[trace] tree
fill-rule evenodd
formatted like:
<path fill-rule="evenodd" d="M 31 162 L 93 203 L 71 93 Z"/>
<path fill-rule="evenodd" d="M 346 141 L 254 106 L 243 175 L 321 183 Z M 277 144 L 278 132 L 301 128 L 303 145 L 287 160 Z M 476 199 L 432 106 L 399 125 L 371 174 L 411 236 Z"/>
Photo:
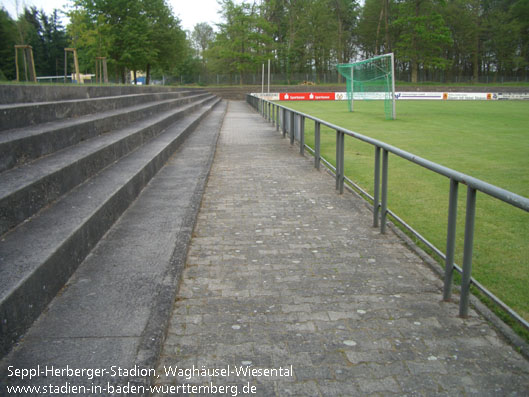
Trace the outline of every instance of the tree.
<path fill-rule="evenodd" d="M 22 14 L 18 17 L 17 25 L 19 36 L 17 43 L 23 45 L 30 45 L 32 48 L 35 66 L 37 75 L 41 74 L 41 68 L 43 64 L 44 51 L 41 34 L 42 29 L 40 25 L 39 16 L 39 11 L 34 7 L 29 8 L 25 8 Z M 27 62 L 24 58 L 25 67 Z"/>
<path fill-rule="evenodd" d="M 28 10 L 27 8 L 24 13 L 24 17 L 30 24 L 34 28 L 29 38 L 30 42 L 33 47 L 36 65 L 37 74 L 48 76 L 54 76 L 61 75 L 64 71 L 63 61 L 64 53 L 64 48 L 67 47 L 68 42 L 65 30 L 61 24 L 58 14 L 58 10 L 54 10 L 49 17 L 43 10 L 38 11 L 34 8 Z"/>
<path fill-rule="evenodd" d="M 200 59 L 202 73 L 207 74 L 207 57 L 206 55 L 208 50 L 212 44 L 215 38 L 215 34 L 213 28 L 209 24 L 205 23 L 199 23 L 194 26 L 192 33 L 191 31 L 190 40 L 190 45 L 194 51 L 194 55 Z"/>
<path fill-rule="evenodd" d="M 186 35 L 180 26 L 180 21 L 174 15 L 171 9 L 164 0 L 144 0 L 143 4 L 146 14 L 148 25 L 149 36 L 148 41 L 152 52 L 151 56 L 146 64 L 147 84 L 149 84 L 151 66 L 153 66 L 165 73 L 181 64 L 187 53 Z"/>
<path fill-rule="evenodd" d="M 515 58 L 518 47 L 518 23 L 512 19 L 508 12 L 498 8 L 487 15 L 485 22 L 486 38 L 484 44 L 484 48 L 488 56 L 488 62 L 493 63 L 494 81 L 496 81 L 499 75 L 510 75 L 516 68 Z"/>
<path fill-rule="evenodd" d="M 135 1 L 129 2 L 131 8 L 120 24 L 116 29 L 120 36 L 116 41 L 119 45 L 120 53 L 118 57 L 118 62 L 125 68 L 131 69 L 134 74 L 134 82 L 137 82 L 136 72 L 139 70 L 145 70 L 151 68 L 148 66 L 155 62 L 158 53 L 158 49 L 153 44 L 152 40 L 154 37 L 150 28 L 152 28 L 148 17 L 141 9 L 141 3 Z"/>
<path fill-rule="evenodd" d="M 311 0 L 309 4 L 308 11 L 305 18 L 306 44 L 310 60 L 308 63 L 309 68 L 315 71 L 319 83 L 319 76 L 330 68 L 332 53 L 337 43 L 338 37 L 336 33 L 338 29 L 338 25 L 329 0 Z"/>
<path fill-rule="evenodd" d="M 518 23 L 518 55 L 515 64 L 519 72 L 519 76 L 527 81 L 529 70 L 529 2 L 526 0 L 517 0 L 510 8 L 510 12 L 513 18 Z"/>
<path fill-rule="evenodd" d="M 421 66 L 425 69 L 439 69 L 443 70 L 448 66 L 449 62 L 446 57 L 446 49 L 452 42 L 450 32 L 443 18 L 436 8 L 438 2 L 427 0 L 403 0 L 398 7 L 398 15 L 393 24 L 399 31 L 398 39 L 395 44 L 395 51 L 397 56 L 402 61 L 411 63 L 411 81 L 416 84 L 418 80 L 418 71 Z"/>
<path fill-rule="evenodd" d="M 377 34 L 377 28 L 379 20 L 379 17 L 383 11 L 381 0 L 366 0 L 361 12 L 358 28 L 358 41 L 359 49 L 364 53 L 366 58 L 368 58 L 380 53 L 380 45 L 382 44 Z"/>
<path fill-rule="evenodd" d="M 175 67 L 182 55 L 185 41 L 185 35 L 179 25 L 179 20 L 174 16 L 164 0 L 76 0 L 73 10 L 69 14 L 71 22 L 69 29 L 72 35 L 72 40 L 76 42 L 76 46 L 84 48 L 93 61 L 96 53 L 111 58 L 111 62 L 122 81 L 126 81 L 125 72 L 128 68 L 133 71 L 142 70 L 147 71 L 147 84 L 149 80 L 151 67 L 157 67 L 164 70 Z"/>
<path fill-rule="evenodd" d="M 232 73 L 239 75 L 239 83 L 243 85 L 243 73 L 254 71 L 266 60 L 272 44 L 270 33 L 271 28 L 265 19 L 260 16 L 259 9 L 255 4 L 251 5 L 245 3 L 238 5 L 231 0 L 224 0 L 222 13 L 226 23 L 219 24 L 219 31 L 209 53 L 209 57 L 217 70 Z"/>
<path fill-rule="evenodd" d="M 208 23 L 202 22 L 195 25 L 191 34 L 191 43 L 193 48 L 197 51 L 197 55 L 203 59 L 204 59 L 204 55 L 209 47 L 210 47 L 215 38 L 215 34 L 213 29 Z"/>
<path fill-rule="evenodd" d="M 303 72 L 307 71 L 307 60 L 306 33 L 305 31 L 306 25 L 303 20 L 303 16 L 307 15 L 307 4 L 299 0 L 285 0 L 287 25 L 287 31 L 286 64 L 286 71 L 288 75 L 288 81 L 291 82 L 293 72 Z"/>
<path fill-rule="evenodd" d="M 11 80 L 15 79 L 15 71 L 14 46 L 16 43 L 16 23 L 11 18 L 5 9 L 0 8 L 0 37 L 2 38 L 0 41 L 0 80 L 10 79 Z"/>
<path fill-rule="evenodd" d="M 451 60 L 450 76 L 449 80 L 453 80 L 453 75 L 457 75 L 460 82 L 464 73 L 473 76 L 473 81 L 477 82 L 479 78 L 480 34 L 481 29 L 480 6 L 480 0 L 450 0 L 444 8 L 443 13 L 444 17 L 449 28 L 453 39 L 453 43 L 447 57 Z"/>
<path fill-rule="evenodd" d="M 336 31 L 335 46 L 337 62 L 340 63 L 347 63 L 353 60 L 356 49 L 355 47 L 356 37 L 358 33 L 358 21 L 359 13 L 357 1 L 345 0 L 332 0 L 330 4 L 336 23 Z"/>
<path fill-rule="evenodd" d="M 107 64 L 110 72 L 114 71 L 116 67 L 116 63 L 110 56 L 112 45 L 111 26 L 106 23 L 103 15 L 98 15 L 92 18 L 85 9 L 80 8 L 69 11 L 68 15 L 70 22 L 67 28 L 67 33 L 70 38 L 71 46 L 78 49 L 79 63 L 81 71 L 89 72 L 95 64 L 95 57 L 103 57 L 107 58 Z"/>

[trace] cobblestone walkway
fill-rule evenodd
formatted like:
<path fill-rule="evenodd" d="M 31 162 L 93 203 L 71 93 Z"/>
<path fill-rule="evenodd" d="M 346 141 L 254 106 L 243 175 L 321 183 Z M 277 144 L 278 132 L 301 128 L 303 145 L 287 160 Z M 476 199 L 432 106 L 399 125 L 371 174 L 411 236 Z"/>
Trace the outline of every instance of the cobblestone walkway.
<path fill-rule="evenodd" d="M 372 225 L 371 214 L 360 200 L 348 193 L 337 195 L 334 189 L 335 182 L 327 173 L 315 171 L 309 159 L 300 157 L 295 148 L 243 102 L 230 102 L 190 249 L 186 267 L 158 370 L 157 385 L 173 388 L 177 395 L 250 395 L 253 390 L 257 396 L 350 396 L 399 395 L 482 396 L 529 395 L 529 363 L 502 340 L 492 328 L 472 310 L 467 320 L 458 319 L 458 306 L 453 303 L 442 303 L 442 282 L 390 231 L 383 237 Z M 252 374 L 239 372 L 248 369 L 259 370 Z M 176 372 L 166 376 L 165 371 L 170 367 Z"/>

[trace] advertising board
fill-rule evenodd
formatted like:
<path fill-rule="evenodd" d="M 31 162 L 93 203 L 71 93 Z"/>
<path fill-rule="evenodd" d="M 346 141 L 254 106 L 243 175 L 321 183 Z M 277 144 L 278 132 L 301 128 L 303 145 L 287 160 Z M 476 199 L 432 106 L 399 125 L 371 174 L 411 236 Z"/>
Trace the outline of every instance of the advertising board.
<path fill-rule="evenodd" d="M 394 97 L 398 100 L 529 100 L 529 92 L 525 93 L 485 93 L 451 92 L 396 92 Z M 264 99 L 272 101 L 303 101 L 326 100 L 332 100 L 343 101 L 348 99 L 348 94 L 345 92 L 290 92 L 286 93 L 252 93 L 251 95 Z M 356 92 L 352 94 L 354 100 L 384 100 L 386 94 L 383 92 Z"/>

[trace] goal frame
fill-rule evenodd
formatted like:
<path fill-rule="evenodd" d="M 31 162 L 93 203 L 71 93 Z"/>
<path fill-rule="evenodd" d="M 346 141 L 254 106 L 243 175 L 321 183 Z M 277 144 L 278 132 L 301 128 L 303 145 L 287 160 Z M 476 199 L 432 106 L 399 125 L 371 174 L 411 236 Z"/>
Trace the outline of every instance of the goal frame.
<path fill-rule="evenodd" d="M 350 82 L 351 92 L 346 94 L 350 95 L 350 112 L 354 112 L 354 65 L 363 64 L 367 62 L 372 61 L 386 57 L 390 57 L 391 71 L 390 95 L 391 105 L 391 119 L 396 120 L 396 108 L 395 101 L 396 103 L 395 86 L 395 78 L 394 57 L 394 53 L 393 52 L 381 55 L 380 55 L 360 61 L 347 64 L 342 64 L 337 66 L 351 66 L 351 76 L 343 76 Z"/>

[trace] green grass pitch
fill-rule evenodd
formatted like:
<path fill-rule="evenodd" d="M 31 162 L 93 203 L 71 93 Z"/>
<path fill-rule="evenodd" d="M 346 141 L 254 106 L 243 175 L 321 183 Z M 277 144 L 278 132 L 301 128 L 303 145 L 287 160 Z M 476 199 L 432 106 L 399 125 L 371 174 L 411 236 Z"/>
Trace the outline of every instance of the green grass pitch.
<path fill-rule="evenodd" d="M 367 136 L 380 140 L 429 160 L 475 177 L 523 196 L 529 198 L 529 102 L 517 101 L 397 101 L 397 120 L 385 120 L 382 101 L 355 101 L 355 113 L 348 113 L 346 102 L 304 102 L 282 102 L 283 105 Z M 472 275 L 501 299 L 529 321 L 529 213 L 478 192 Z M 442 250 L 446 249 L 446 239 L 449 180 L 423 168 L 390 154 L 389 167 L 388 207 Z M 346 136 L 345 145 L 345 174 L 373 195 L 373 176 L 374 150 L 372 146 Z M 459 185 L 456 264 L 462 264 L 466 192 L 466 186 Z M 335 131 L 321 127 L 322 155 L 335 164 Z M 307 119 L 305 128 L 307 145 L 314 146 L 314 123 Z"/>

